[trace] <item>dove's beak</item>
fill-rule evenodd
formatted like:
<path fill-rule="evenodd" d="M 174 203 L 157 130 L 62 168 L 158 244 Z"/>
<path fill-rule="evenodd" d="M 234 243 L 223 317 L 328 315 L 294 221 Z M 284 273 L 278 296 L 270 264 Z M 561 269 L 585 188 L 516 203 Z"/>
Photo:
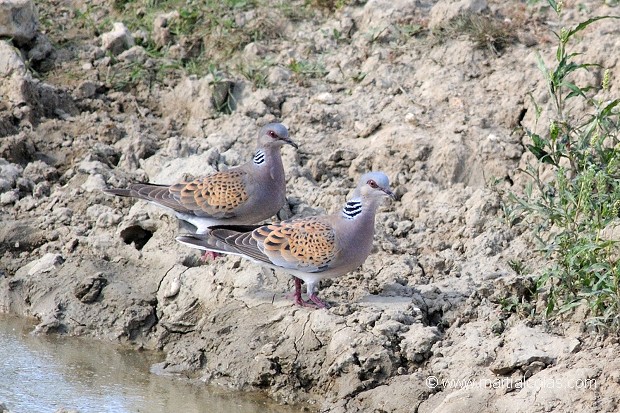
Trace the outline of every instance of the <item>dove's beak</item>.
<path fill-rule="evenodd" d="M 294 147 L 296 149 L 298 149 L 298 145 L 288 137 L 284 139 L 282 139 L 285 143 L 290 145 Z"/>
<path fill-rule="evenodd" d="M 395 195 L 393 191 L 392 191 L 388 188 L 381 188 L 382 191 L 393 200 L 395 199 Z"/>

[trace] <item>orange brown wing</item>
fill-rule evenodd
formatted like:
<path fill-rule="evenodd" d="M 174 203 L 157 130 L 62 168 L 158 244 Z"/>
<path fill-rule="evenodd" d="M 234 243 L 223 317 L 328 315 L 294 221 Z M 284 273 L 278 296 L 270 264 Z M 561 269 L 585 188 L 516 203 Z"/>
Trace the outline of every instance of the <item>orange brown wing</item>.
<path fill-rule="evenodd" d="M 235 210 L 245 203 L 249 197 L 246 184 L 247 180 L 247 173 L 239 170 L 229 170 L 212 174 L 202 178 L 198 178 L 189 182 L 183 182 L 170 186 L 169 191 L 182 207 L 192 211 L 195 215 L 202 216 L 209 216 L 217 218 L 229 217 L 235 215 Z"/>
<path fill-rule="evenodd" d="M 252 232 L 252 236 L 261 252 L 266 255 L 273 264 L 286 268 L 312 272 L 318 272 L 326 270 L 334 259 L 338 251 L 335 241 L 335 234 L 332 226 L 316 217 L 310 217 L 291 220 L 275 224 L 266 225 L 256 229 Z"/>

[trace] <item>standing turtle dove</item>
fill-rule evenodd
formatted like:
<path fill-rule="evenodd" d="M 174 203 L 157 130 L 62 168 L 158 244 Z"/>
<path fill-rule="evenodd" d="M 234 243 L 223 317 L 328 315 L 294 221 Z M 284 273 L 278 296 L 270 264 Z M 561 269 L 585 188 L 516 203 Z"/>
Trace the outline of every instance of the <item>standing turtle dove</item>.
<path fill-rule="evenodd" d="M 272 123 L 265 126 L 260 130 L 257 147 L 252 160 L 242 165 L 223 171 L 216 172 L 188 182 L 184 181 L 171 185 L 163 185 L 143 183 L 132 184 L 128 189 L 104 189 L 106 193 L 121 196 L 138 198 L 162 207 L 175 214 L 178 218 L 195 226 L 198 234 L 205 233 L 210 226 L 225 224 L 237 225 L 256 224 L 275 215 L 286 202 L 285 177 L 280 148 L 286 144 L 298 147 L 290 138 L 286 127 L 278 123 Z"/>
<path fill-rule="evenodd" d="M 295 301 L 297 305 L 323 308 L 327 305 L 317 297 L 316 287 L 319 280 L 340 276 L 359 267 L 366 259 L 372 250 L 376 210 L 385 197 L 395 197 L 390 189 L 388 177 L 383 172 L 370 172 L 362 176 L 350 200 L 346 203 L 341 211 L 328 215 L 292 219 L 273 224 L 258 226 L 236 226 L 220 225 L 211 228 L 203 234 L 179 236 L 177 240 L 182 243 L 203 250 L 240 256 L 272 269 L 282 269 L 295 277 Z M 307 286 L 307 292 L 310 302 L 303 301 L 301 295 L 301 279 Z"/>

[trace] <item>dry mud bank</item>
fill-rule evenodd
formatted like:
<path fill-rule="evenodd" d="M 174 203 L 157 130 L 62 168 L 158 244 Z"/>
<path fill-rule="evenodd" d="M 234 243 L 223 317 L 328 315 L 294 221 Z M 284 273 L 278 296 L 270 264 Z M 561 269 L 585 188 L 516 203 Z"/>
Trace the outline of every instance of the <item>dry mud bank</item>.
<path fill-rule="evenodd" d="M 620 370 L 618 338 L 590 334 L 580 316 L 545 325 L 509 311 L 502 305 L 507 299 L 528 300 L 532 279 L 515 273 L 508 262 L 518 259 L 533 269 L 541 266 L 526 228 L 509 227 L 501 214 L 502 190 L 519 191 L 526 179 L 517 170 L 530 161 L 519 124 L 534 125 L 534 110 L 528 94 L 540 99 L 545 87 L 534 58 L 537 50 L 549 61 L 556 48 L 551 30 L 601 14 L 618 14 L 618 8 L 594 2 L 566 3 L 563 23 L 539 6 L 478 1 L 375 1 L 350 3 L 332 13 L 313 8 L 307 19 L 291 20 L 279 8 L 239 9 L 236 24 L 253 25 L 264 13 L 277 24 L 278 35 L 249 43 L 236 53 L 240 62 L 271 62 L 260 84 L 233 71 L 141 81 L 128 88 L 116 87 L 111 75 L 122 63 L 135 62 L 151 69 L 184 50 L 185 44 L 170 45 L 166 57 L 154 57 L 132 43 L 141 36 L 118 27 L 95 38 L 71 27 L 79 2 L 43 2 L 37 13 L 67 27 L 62 40 L 51 28 L 46 36 L 39 28 L 14 40 L 17 49 L 0 40 L 2 83 L 0 87 L 0 311 L 40 318 L 40 333 L 83 335 L 165 351 L 168 358 L 158 369 L 240 389 L 260 389 L 283 403 L 306 403 L 310 410 L 330 412 L 367 411 L 405 412 L 516 411 L 616 411 L 620 396 Z M 320 285 L 320 294 L 332 308 L 314 311 L 293 306 L 285 296 L 293 287 L 290 276 L 270 272 L 232 256 L 199 266 L 198 253 L 173 241 L 179 230 L 176 220 L 148 204 L 104 196 L 100 189 L 140 181 L 171 183 L 185 174 L 195 176 L 243 162 L 250 158 L 259 126 L 275 119 L 287 124 L 300 150 L 283 149 L 290 208 L 285 214 L 310 214 L 338 209 L 362 172 L 381 169 L 390 176 L 398 198 L 379 212 L 374 252 L 359 270 Z M 619 59 L 620 26 L 605 20 L 585 31 L 576 47 L 586 61 L 600 63 L 620 79 Z M 464 13 L 492 17 L 497 25 L 509 27 L 505 40 L 477 39 L 445 29 L 448 21 Z M 47 74 L 42 80 L 31 75 L 25 62 Z M 232 113 L 217 111 L 224 100 Z"/>

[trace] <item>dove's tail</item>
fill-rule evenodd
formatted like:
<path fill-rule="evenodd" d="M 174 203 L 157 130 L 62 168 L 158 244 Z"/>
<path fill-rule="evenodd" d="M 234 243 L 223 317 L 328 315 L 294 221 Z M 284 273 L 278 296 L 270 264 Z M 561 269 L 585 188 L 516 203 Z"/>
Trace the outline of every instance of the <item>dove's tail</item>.
<path fill-rule="evenodd" d="M 109 194 L 119 196 L 137 198 L 152 201 L 159 201 L 160 198 L 170 197 L 169 194 L 168 185 L 151 184 L 143 183 L 131 184 L 129 188 L 113 188 L 103 189 L 103 192 Z"/>
<path fill-rule="evenodd" d="M 181 243 L 190 247 L 200 249 L 205 251 L 209 251 L 226 254 L 238 254 L 238 252 L 221 241 L 207 233 L 208 234 L 189 234 L 176 237 L 176 240 Z"/>
<path fill-rule="evenodd" d="M 185 235 L 175 238 L 178 242 L 191 247 L 213 252 L 241 256 L 256 262 L 271 263 L 267 256 L 263 254 L 257 246 L 256 240 L 252 238 L 252 231 L 257 228 L 261 227 L 261 225 L 217 225 L 209 228 L 206 233 L 198 234 Z"/>
<path fill-rule="evenodd" d="M 132 193 L 131 189 L 122 189 L 111 188 L 107 189 L 103 189 L 103 192 L 107 194 L 126 197 L 131 197 Z"/>

